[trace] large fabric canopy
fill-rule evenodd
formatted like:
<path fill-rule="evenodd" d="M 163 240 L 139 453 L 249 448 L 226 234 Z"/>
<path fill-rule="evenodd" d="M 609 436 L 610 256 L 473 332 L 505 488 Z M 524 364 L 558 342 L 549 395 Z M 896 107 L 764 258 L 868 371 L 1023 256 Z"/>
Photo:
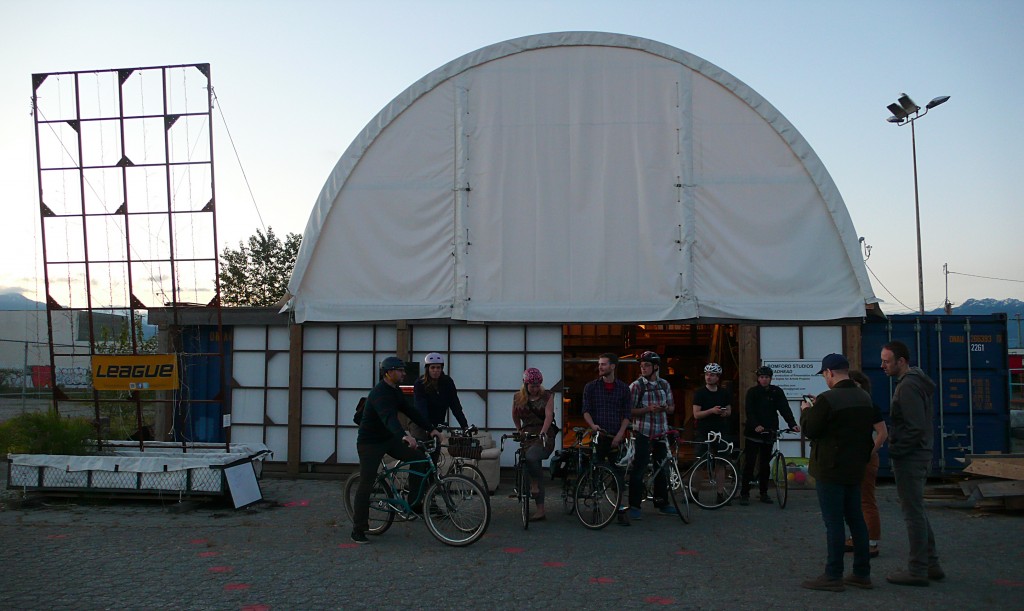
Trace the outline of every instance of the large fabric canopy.
<path fill-rule="evenodd" d="M 651 40 L 609 33 L 569 32 L 529 36 L 488 46 L 457 59 L 421 78 L 382 109 L 341 156 L 319 195 L 307 225 L 289 289 L 297 322 L 420 319 L 519 322 L 626 322 L 744 320 L 834 320 L 864 316 L 866 304 L 876 302 L 866 274 L 855 229 L 837 187 L 808 143 L 778 110 L 734 76 L 697 56 Z"/>

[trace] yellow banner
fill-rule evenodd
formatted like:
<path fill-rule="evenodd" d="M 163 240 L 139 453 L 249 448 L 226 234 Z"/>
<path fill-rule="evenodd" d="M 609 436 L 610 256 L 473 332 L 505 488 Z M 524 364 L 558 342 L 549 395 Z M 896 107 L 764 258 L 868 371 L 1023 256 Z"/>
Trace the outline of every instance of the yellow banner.
<path fill-rule="evenodd" d="M 122 391 L 135 390 L 175 390 L 179 388 L 176 358 L 174 354 L 159 354 L 155 355 L 93 355 L 92 360 L 93 389 Z"/>

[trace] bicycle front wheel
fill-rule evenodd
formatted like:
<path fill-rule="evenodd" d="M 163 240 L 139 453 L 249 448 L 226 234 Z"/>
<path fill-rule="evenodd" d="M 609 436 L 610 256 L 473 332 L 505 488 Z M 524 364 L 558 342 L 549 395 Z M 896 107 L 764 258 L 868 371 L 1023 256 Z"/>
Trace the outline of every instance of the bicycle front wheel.
<path fill-rule="evenodd" d="M 487 492 L 474 481 L 464 476 L 453 475 L 441 479 L 433 484 L 427 492 L 424 507 L 424 518 L 430 532 L 440 541 L 450 546 L 465 546 L 473 543 L 483 536 L 489 524 L 490 516 L 490 508 Z"/>
<path fill-rule="evenodd" d="M 711 510 L 719 508 L 730 502 L 738 489 L 739 479 L 735 466 L 729 461 L 724 458 L 706 456 L 699 461 L 690 472 L 688 483 L 690 495 L 696 504 L 702 508 Z"/>
<path fill-rule="evenodd" d="M 516 465 L 517 497 L 520 505 L 522 524 L 525 531 L 529 528 L 530 495 L 529 490 L 530 490 L 529 475 L 524 466 L 521 462 Z"/>
<path fill-rule="evenodd" d="M 574 513 L 575 507 L 575 486 L 576 480 L 573 478 L 565 477 L 563 479 L 561 496 L 562 494 L 563 509 L 565 514 L 570 515 Z"/>
<path fill-rule="evenodd" d="M 669 466 L 668 474 L 669 478 L 668 487 L 669 498 L 673 506 L 677 511 L 679 516 L 684 523 L 689 524 L 691 520 L 690 505 L 688 495 L 677 466 L 673 464 Z"/>
<path fill-rule="evenodd" d="M 583 474 L 577 486 L 575 494 L 575 511 L 578 518 L 587 528 L 596 529 L 604 528 L 615 518 L 621 498 L 621 489 L 618 478 L 612 469 L 606 465 L 601 464 L 593 466 L 589 472 Z"/>
<path fill-rule="evenodd" d="M 390 484 L 379 476 L 375 481 L 369 497 L 368 527 L 367 534 L 378 535 L 382 534 L 390 528 L 395 518 L 395 513 L 390 500 L 396 497 Z M 344 491 L 345 503 L 350 519 L 354 522 L 354 501 L 361 477 L 360 472 L 352 474 L 346 482 Z"/>
<path fill-rule="evenodd" d="M 776 452 L 773 457 L 774 461 L 772 465 L 771 475 L 774 485 L 776 498 L 780 509 L 785 508 L 788 498 L 788 474 L 784 455 L 780 452 Z"/>

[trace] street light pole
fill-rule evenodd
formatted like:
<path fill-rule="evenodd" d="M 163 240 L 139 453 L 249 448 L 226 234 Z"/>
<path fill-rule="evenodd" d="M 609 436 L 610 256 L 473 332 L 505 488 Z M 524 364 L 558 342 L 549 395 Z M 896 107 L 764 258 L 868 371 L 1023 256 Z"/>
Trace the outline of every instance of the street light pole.
<path fill-rule="evenodd" d="M 943 96 L 937 97 L 930 101 L 922 113 L 920 108 L 903 92 L 896 102 L 891 104 L 887 108 L 894 114 L 886 120 L 899 126 L 903 126 L 909 123 L 911 127 L 914 183 L 918 276 L 919 300 L 919 314 L 924 315 L 923 263 L 919 198 L 918 175 L 916 153 L 916 133 L 914 124 L 916 120 L 926 115 L 929 110 L 948 101 L 950 96 Z"/>

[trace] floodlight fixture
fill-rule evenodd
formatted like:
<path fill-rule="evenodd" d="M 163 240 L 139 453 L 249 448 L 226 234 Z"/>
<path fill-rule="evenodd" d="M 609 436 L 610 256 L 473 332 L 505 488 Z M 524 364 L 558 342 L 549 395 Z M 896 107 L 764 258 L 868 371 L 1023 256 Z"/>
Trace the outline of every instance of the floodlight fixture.
<path fill-rule="evenodd" d="M 950 99 L 950 96 L 940 96 L 931 100 L 926 106 L 926 111 L 931 109 L 944 103 Z"/>
<path fill-rule="evenodd" d="M 891 112 L 893 116 L 889 118 L 890 122 L 895 122 L 900 121 L 906 118 L 908 114 L 900 105 L 896 103 L 892 103 L 887 106 L 887 109 Z"/>
<path fill-rule="evenodd" d="M 901 105 L 905 113 L 908 115 L 916 113 L 920 110 L 920 108 L 906 93 L 902 93 L 898 99 L 899 104 Z"/>

